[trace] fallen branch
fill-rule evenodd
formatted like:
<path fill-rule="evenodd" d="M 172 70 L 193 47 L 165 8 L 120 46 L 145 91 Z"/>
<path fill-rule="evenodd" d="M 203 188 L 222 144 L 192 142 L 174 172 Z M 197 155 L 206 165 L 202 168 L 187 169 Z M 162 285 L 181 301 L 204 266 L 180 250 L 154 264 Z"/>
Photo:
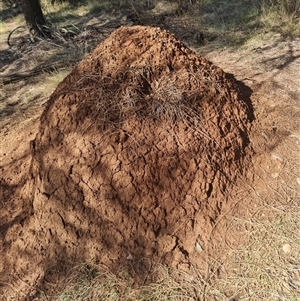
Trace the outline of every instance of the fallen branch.
<path fill-rule="evenodd" d="M 45 72 L 48 73 L 58 72 L 58 70 L 71 65 L 69 64 L 76 63 L 76 61 L 69 61 L 67 62 L 60 62 L 44 64 L 42 66 L 38 66 L 33 69 L 26 71 L 18 73 L 14 73 L 2 76 L 0 76 L 0 80 L 1 84 L 6 85 L 12 83 L 31 77 L 33 77 Z"/>

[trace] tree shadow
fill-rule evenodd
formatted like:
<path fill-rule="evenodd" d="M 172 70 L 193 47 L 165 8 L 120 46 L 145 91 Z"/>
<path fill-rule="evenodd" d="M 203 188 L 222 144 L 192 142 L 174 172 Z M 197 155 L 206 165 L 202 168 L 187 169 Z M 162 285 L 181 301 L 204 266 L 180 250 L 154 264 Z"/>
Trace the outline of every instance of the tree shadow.
<path fill-rule="evenodd" d="M 269 58 L 261 60 L 261 64 L 265 66 L 269 69 L 278 69 L 279 71 L 277 73 L 289 66 L 292 63 L 300 57 L 300 54 L 296 55 L 293 46 L 291 45 L 291 41 L 289 41 L 288 44 L 288 49 L 283 54 L 275 56 L 273 56 Z"/>
<path fill-rule="evenodd" d="M 230 47 L 237 48 L 244 44 L 261 26 L 258 18 L 261 12 L 258 4 L 252 1 L 243 0 L 241 1 L 225 1 L 217 0 L 215 1 L 208 1 L 203 7 L 202 12 L 201 10 L 202 25 L 204 29 L 204 34 L 207 35 L 206 43 L 210 51 L 223 47 Z"/>
<path fill-rule="evenodd" d="M 17 5 L 12 5 L 1 9 L 1 21 L 4 22 L 9 20 L 17 16 L 22 13 L 22 11 L 19 3 L 15 4 Z"/>

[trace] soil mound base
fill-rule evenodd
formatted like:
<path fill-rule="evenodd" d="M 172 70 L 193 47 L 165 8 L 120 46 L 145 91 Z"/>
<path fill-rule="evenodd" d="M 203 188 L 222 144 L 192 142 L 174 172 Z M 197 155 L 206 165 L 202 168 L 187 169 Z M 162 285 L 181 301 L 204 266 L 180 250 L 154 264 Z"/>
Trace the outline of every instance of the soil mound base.
<path fill-rule="evenodd" d="M 6 281 L 20 288 L 25 295 L 44 279 L 52 279 L 51 267 L 56 267 L 67 261 L 102 263 L 114 270 L 129 263 L 138 277 L 148 269 L 143 263 L 144 258 L 187 270 L 190 264 L 202 267 L 209 250 L 211 230 L 217 217 L 227 205 L 226 194 L 243 170 L 246 158 L 245 149 L 248 143 L 247 129 L 249 124 L 248 110 L 239 93 L 235 83 L 220 69 L 202 57 L 197 56 L 171 34 L 158 28 L 136 26 L 120 28 L 101 44 L 73 70 L 52 95 L 42 116 L 39 132 L 31 146 L 32 154 L 31 179 L 24 187 L 24 197 L 32 206 L 32 215 L 16 227 L 7 231 L 5 242 Z"/>

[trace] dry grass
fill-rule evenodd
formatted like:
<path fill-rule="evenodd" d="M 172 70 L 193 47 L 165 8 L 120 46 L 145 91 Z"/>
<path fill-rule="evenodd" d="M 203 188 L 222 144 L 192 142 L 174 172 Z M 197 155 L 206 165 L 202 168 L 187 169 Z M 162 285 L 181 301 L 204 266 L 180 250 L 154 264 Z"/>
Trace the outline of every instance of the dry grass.
<path fill-rule="evenodd" d="M 158 265 L 152 269 L 151 273 L 155 273 L 160 275 L 160 279 L 155 283 L 135 288 L 133 279 L 128 271 L 124 269 L 117 275 L 112 273 L 103 266 L 88 267 L 83 264 L 74 268 L 72 275 L 65 280 L 63 292 L 51 296 L 50 300 L 56 301 L 79 300 L 107 300 L 111 301 L 120 300 L 139 300 L 144 301 L 149 300 L 196 300 L 197 295 L 195 289 L 196 282 L 175 280 L 175 276 L 171 276 L 172 271 L 165 267 Z M 184 273 L 179 273 L 179 271 L 173 271 L 173 273 L 180 274 L 180 278 L 185 277 Z M 41 292 L 39 300 L 47 300 Z"/>
<path fill-rule="evenodd" d="M 189 128 L 194 130 L 201 136 L 205 136 L 210 139 L 206 133 L 202 131 L 200 126 L 202 118 L 200 110 L 195 109 L 201 101 L 207 97 L 211 97 L 209 94 L 212 84 L 217 92 L 219 89 L 221 95 L 221 88 L 218 83 L 205 78 L 200 74 L 189 73 L 189 77 L 193 78 L 193 83 L 198 87 L 193 90 L 184 90 L 179 87 L 179 83 L 169 78 L 168 76 L 160 77 L 158 81 L 152 82 L 149 77 L 159 71 L 152 67 L 148 67 L 141 69 L 132 69 L 127 71 L 126 74 L 121 73 L 112 78 L 101 78 L 91 75 L 82 78 L 70 89 L 75 92 L 81 90 L 83 91 L 89 89 L 88 95 L 91 108 L 89 113 L 93 116 L 90 120 L 97 120 L 97 126 L 103 130 L 110 129 L 115 130 L 121 127 L 124 122 L 134 118 L 139 118 L 152 120 L 173 127 L 178 122 L 182 122 Z M 197 90 L 201 90 L 201 97 Z M 88 109 L 85 102 L 85 108 L 81 109 Z M 227 97 L 223 94 L 222 97 Z"/>
<path fill-rule="evenodd" d="M 296 36 L 300 34 L 300 2 L 297 0 L 264 0 L 261 5 L 261 21 L 264 26 L 264 30 L 270 30 L 281 33 L 285 35 Z"/>

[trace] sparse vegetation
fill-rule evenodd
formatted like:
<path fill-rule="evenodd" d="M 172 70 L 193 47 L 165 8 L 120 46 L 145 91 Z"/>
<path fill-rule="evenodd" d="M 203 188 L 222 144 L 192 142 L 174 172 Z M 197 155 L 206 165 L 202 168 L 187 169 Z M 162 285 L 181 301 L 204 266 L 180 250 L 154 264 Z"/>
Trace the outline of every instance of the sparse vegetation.
<path fill-rule="evenodd" d="M 261 8 L 261 21 L 264 26 L 264 30 L 272 30 L 281 33 L 285 35 L 295 36 L 300 34 L 300 2 L 296 0 L 266 0 L 262 1 Z"/>

